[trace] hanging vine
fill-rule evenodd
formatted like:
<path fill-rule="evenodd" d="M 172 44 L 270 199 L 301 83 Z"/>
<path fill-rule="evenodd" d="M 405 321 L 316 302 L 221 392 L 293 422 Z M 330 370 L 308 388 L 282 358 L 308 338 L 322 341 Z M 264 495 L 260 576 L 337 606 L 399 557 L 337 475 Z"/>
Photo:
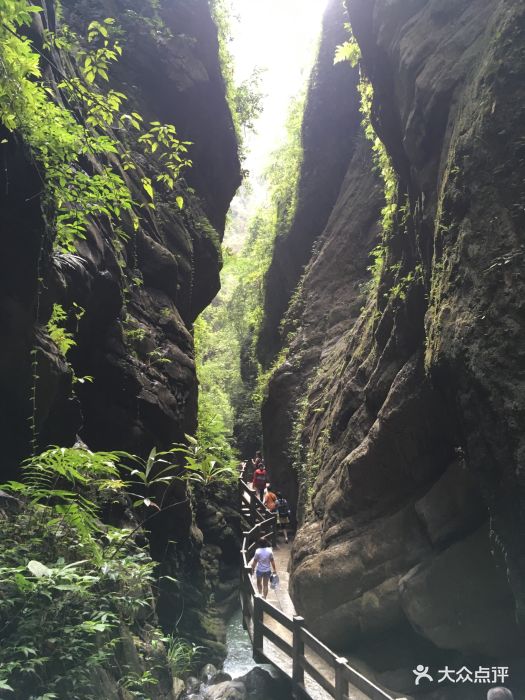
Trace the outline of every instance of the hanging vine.
<path fill-rule="evenodd" d="M 86 238 L 90 223 L 95 222 L 111 232 L 110 243 L 123 274 L 123 286 L 127 288 L 126 274 L 127 262 L 126 247 L 147 211 L 155 210 L 157 194 L 175 190 L 175 206 L 182 210 L 184 203 L 179 182 L 181 171 L 192 164 L 188 157 L 189 142 L 179 139 L 175 126 L 157 121 L 146 123 L 142 116 L 130 106 L 127 96 L 109 86 L 111 68 L 122 56 L 121 31 L 112 18 L 90 22 L 83 37 L 64 24 L 55 33 L 45 28 L 38 47 L 27 35 L 36 16 L 40 16 L 44 25 L 46 15 L 42 7 L 27 4 L 26 0 L 0 0 L 0 122 L 13 137 L 21 138 L 26 145 L 41 182 L 40 197 L 44 227 L 38 264 L 38 278 L 34 320 L 40 325 L 40 299 L 47 261 L 51 255 L 59 256 L 76 253 L 79 242 Z M 31 354 L 32 374 L 30 431 L 33 454 L 37 443 L 37 408 L 38 352 L 35 346 Z M 138 172 L 130 145 L 155 163 L 154 173 Z M 57 340 L 70 310 L 62 310 L 60 325 L 51 319 L 55 332 L 50 339 Z"/>

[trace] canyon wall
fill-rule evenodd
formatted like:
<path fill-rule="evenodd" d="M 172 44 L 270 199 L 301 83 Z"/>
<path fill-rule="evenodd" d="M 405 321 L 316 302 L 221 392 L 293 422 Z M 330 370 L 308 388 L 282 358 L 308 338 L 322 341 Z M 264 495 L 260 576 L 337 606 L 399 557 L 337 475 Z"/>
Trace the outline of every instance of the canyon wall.
<path fill-rule="evenodd" d="M 21 135 L 0 128 L 2 163 L 0 175 L 0 318 L 4 334 L 0 352 L 0 422 L 3 439 L 2 479 L 16 476 L 35 436 L 37 450 L 50 444 L 71 445 L 79 438 L 94 450 L 124 450 L 144 456 L 154 446 L 163 450 L 196 430 L 198 388 L 191 323 L 219 291 L 220 247 L 227 209 L 241 178 L 236 137 L 220 66 L 217 30 L 207 0 L 180 0 L 175 3 L 64 1 L 60 13 L 50 1 L 42 15 L 37 15 L 30 33 L 35 45 L 44 52 L 45 29 L 60 30 L 64 21 L 83 38 L 91 21 L 114 17 L 124 54 L 110 72 L 110 87 L 127 95 L 126 110 L 141 112 L 145 122 L 174 123 L 179 139 L 191 142 L 189 153 L 192 162 L 173 192 L 158 192 L 155 209 L 150 208 L 140 178 L 156 175 L 160 164 L 139 145 L 131 131 L 116 130 L 136 169 L 122 174 L 138 202 L 144 205 L 136 232 L 123 216 L 124 239 L 119 239 L 105 216 L 91 220 L 85 240 L 80 240 L 75 254 L 51 252 L 52 233 L 46 228 L 41 177 Z M 195 514 L 182 482 L 174 482 L 165 503 L 181 503 L 152 522 L 152 552 L 173 575 L 195 577 L 203 586 L 191 585 L 186 592 L 167 590 L 163 622 L 171 624 L 187 612 L 181 623 L 198 641 L 212 645 L 223 635 L 218 619 L 199 617 L 221 575 L 218 568 L 235 566 L 238 546 L 217 505 L 215 519 L 201 509 Z M 67 310 L 66 328 L 76 342 L 65 358 L 49 337 L 47 325 L 55 303 Z M 49 84 L 76 73 L 65 53 L 55 50 L 46 52 Z M 97 161 L 84 164 L 88 173 L 97 173 Z M 218 644 L 214 658 L 223 657 L 225 648 Z M 36 423 L 33 435 L 29 424 L 32 415 Z M 183 209 L 178 206 L 176 197 L 183 198 Z M 37 406 L 31 405 L 34 387 Z"/>
<path fill-rule="evenodd" d="M 278 233 L 274 246 L 274 253 L 265 281 L 266 290 L 263 320 L 259 335 L 257 347 L 259 358 L 264 366 L 269 366 L 282 344 L 279 326 L 294 290 L 310 257 L 313 246 L 323 229 L 337 197 L 354 147 L 351 136 L 357 129 L 360 120 L 358 100 L 355 89 L 358 77 L 357 71 L 347 63 L 334 64 L 334 54 L 337 46 L 346 39 L 347 33 L 344 28 L 344 10 L 341 3 L 331 1 L 325 13 L 318 56 L 308 84 L 302 127 L 303 157 L 298 187 L 296 212 L 290 230 Z"/>
<path fill-rule="evenodd" d="M 349 0 L 347 9 L 362 56 L 362 70 L 374 88 L 371 120 L 389 154 L 398 182 L 393 221 L 387 221 L 383 188 L 367 142 L 353 129 L 344 137 L 356 144 L 339 196 L 317 243 L 284 324 L 289 330 L 287 358 L 272 375 L 263 412 L 265 451 L 273 482 L 292 491 L 298 484 L 298 530 L 293 549 L 291 591 L 295 604 L 314 632 L 375 675 L 377 680 L 396 692 L 434 699 L 481 697 L 479 685 L 414 685 L 413 667 L 424 662 L 430 669 L 510 665 L 510 687 L 523 690 L 523 607 L 525 600 L 523 480 L 523 286 L 525 51 L 525 9 L 518 3 L 482 0 L 415 0 L 408 2 Z M 322 124 L 323 110 L 313 116 Z"/>

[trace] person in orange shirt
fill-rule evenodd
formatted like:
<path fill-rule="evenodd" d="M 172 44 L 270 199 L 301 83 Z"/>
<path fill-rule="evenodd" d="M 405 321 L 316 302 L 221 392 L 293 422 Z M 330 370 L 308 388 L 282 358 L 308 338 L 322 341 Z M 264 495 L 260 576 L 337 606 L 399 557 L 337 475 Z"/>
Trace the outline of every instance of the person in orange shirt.
<path fill-rule="evenodd" d="M 263 505 L 271 512 L 275 512 L 277 507 L 277 495 L 273 492 L 272 487 L 268 485 L 266 494 L 264 496 Z"/>

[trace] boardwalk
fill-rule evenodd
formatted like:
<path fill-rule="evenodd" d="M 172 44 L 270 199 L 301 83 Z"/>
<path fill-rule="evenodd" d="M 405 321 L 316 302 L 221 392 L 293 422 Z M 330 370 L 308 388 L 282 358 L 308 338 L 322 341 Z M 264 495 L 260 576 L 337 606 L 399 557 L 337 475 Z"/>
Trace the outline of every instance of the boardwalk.
<path fill-rule="evenodd" d="M 267 600 L 291 619 L 296 614 L 293 603 L 288 593 L 289 576 L 288 572 L 291 546 L 280 542 L 278 547 L 274 551 L 274 557 L 281 584 L 277 589 L 269 591 Z M 277 667 L 282 669 L 287 675 L 292 676 L 292 659 L 267 639 L 264 639 L 264 653 Z M 329 682 L 335 685 L 334 670 L 317 655 L 308 649 L 306 656 L 309 662 L 318 669 Z M 305 686 L 309 696 L 314 700 L 332 700 L 333 696 L 321 688 L 309 675 L 305 673 Z M 285 639 L 292 645 L 292 632 L 265 613 L 264 624 L 281 637 Z M 354 688 L 349 696 L 349 700 L 368 700 L 367 696 Z"/>
<path fill-rule="evenodd" d="M 296 614 L 292 601 L 288 593 L 289 581 L 289 574 L 288 570 L 291 551 L 291 545 L 280 541 L 278 547 L 274 549 L 274 557 L 280 581 L 279 587 L 275 590 L 269 589 L 268 601 L 291 618 Z"/>
<path fill-rule="evenodd" d="M 241 589 L 241 602 L 243 623 L 251 639 L 254 657 L 257 662 L 270 662 L 292 679 L 297 697 L 314 700 L 395 700 L 392 696 L 348 664 L 347 660 L 338 656 L 307 630 L 304 619 L 296 615 L 293 604 L 288 594 L 290 546 L 280 542 L 277 547 L 276 517 L 267 510 L 244 481 L 241 474 L 239 481 L 239 501 L 242 515 L 252 528 L 244 533 L 242 552 Z M 249 564 L 256 548 L 256 541 L 262 536 L 272 539 L 274 546 L 274 556 L 280 580 L 278 589 L 269 591 L 268 599 L 264 600 L 257 595 Z"/>

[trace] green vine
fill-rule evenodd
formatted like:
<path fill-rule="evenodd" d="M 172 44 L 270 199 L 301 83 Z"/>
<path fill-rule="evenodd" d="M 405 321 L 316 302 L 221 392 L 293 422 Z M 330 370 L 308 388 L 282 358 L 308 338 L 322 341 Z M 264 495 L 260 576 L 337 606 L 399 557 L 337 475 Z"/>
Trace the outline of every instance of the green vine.
<path fill-rule="evenodd" d="M 371 251 L 371 256 L 373 260 L 372 265 L 368 268 L 372 275 L 371 286 L 371 291 L 377 290 L 384 267 L 386 249 L 384 245 L 394 226 L 397 209 L 398 183 L 397 175 L 385 146 L 374 129 L 372 122 L 372 109 L 374 94 L 373 87 L 370 81 L 366 76 L 361 65 L 361 50 L 353 34 L 350 23 L 346 23 L 345 27 L 349 33 L 349 39 L 336 48 L 334 63 L 349 61 L 353 68 L 360 66 L 360 78 L 358 88 L 360 96 L 360 109 L 362 116 L 362 127 L 366 138 L 371 144 L 375 166 L 381 178 L 383 185 L 385 204 L 381 212 L 381 224 L 383 235 L 383 242 Z"/>
<path fill-rule="evenodd" d="M 45 33 L 45 53 L 38 51 L 29 39 L 20 33 L 32 21 L 32 15 L 43 11 L 38 6 L 26 6 L 24 0 L 0 0 L 0 120 L 9 131 L 21 134 L 28 145 L 41 174 L 45 206 L 50 215 L 55 250 L 73 252 L 79 239 L 85 238 L 90 220 L 100 217 L 108 221 L 118 236 L 122 231 L 120 221 L 127 216 L 136 230 L 139 225 L 141 208 L 155 208 L 155 189 L 161 185 L 173 190 L 183 168 L 191 164 L 186 155 L 189 143 L 179 140 L 174 125 L 152 122 L 144 128 L 142 116 L 135 111 L 125 112 L 126 95 L 113 89 L 105 89 L 111 66 L 123 54 L 119 40 L 112 38 L 115 20 L 93 21 L 87 26 L 87 40 L 82 40 L 66 26 L 59 34 Z M 117 130 L 135 130 L 137 143 L 152 154 L 156 153 L 160 168 L 154 179 L 142 175 L 141 182 L 147 201 L 136 201 L 123 172 L 136 170 L 129 148 L 116 137 Z M 67 74 L 57 66 L 55 59 L 59 54 L 62 64 L 68 66 Z M 54 89 L 49 68 L 60 79 Z M 176 201 L 182 209 L 182 197 Z"/>
<path fill-rule="evenodd" d="M 14 136 L 20 136 L 28 148 L 42 184 L 41 197 L 45 230 L 39 260 L 36 319 L 39 324 L 41 286 L 44 282 L 45 257 L 50 254 L 62 255 L 76 252 L 78 242 L 86 238 L 90 223 L 96 221 L 112 232 L 110 241 L 125 281 L 127 243 L 140 226 L 142 212 L 155 209 L 156 194 L 162 190 L 177 190 L 181 171 L 192 164 L 187 155 L 189 143 L 178 138 L 175 126 L 154 121 L 146 125 L 138 112 L 127 108 L 128 99 L 125 94 L 108 87 L 111 68 L 123 54 L 119 38 L 123 34 L 112 18 L 90 22 L 83 39 L 65 25 L 56 33 L 44 29 L 42 51 L 25 34 L 34 16 L 43 13 L 42 7 L 27 4 L 25 0 L 0 0 L 0 123 Z M 45 327 L 63 358 L 75 344 L 74 336 L 66 327 L 68 312 L 56 303 Z M 36 400 L 38 377 L 38 354 L 36 346 L 32 353 L 32 375 L 30 431 L 33 455 L 37 445 Z M 156 165 L 152 176 L 137 171 L 130 144 L 154 157 Z M 128 174 L 134 170 L 139 188 L 134 188 Z M 184 203 L 182 196 L 176 192 L 175 203 L 181 210 Z M 73 382 L 92 378 L 76 378 L 73 371 Z"/>

